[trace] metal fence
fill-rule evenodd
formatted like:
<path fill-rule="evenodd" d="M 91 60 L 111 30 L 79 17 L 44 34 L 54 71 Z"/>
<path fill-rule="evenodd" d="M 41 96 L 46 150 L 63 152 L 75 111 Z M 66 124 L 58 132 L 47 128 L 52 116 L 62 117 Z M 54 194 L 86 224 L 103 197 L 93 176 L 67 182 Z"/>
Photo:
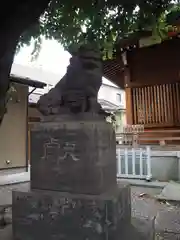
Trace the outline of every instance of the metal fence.
<path fill-rule="evenodd" d="M 151 158 L 150 153 L 151 155 L 151 150 L 149 146 L 144 147 L 140 148 L 134 148 L 126 146 L 122 147 L 123 146 L 117 146 L 117 177 L 122 178 L 146 179 L 151 178 Z"/>

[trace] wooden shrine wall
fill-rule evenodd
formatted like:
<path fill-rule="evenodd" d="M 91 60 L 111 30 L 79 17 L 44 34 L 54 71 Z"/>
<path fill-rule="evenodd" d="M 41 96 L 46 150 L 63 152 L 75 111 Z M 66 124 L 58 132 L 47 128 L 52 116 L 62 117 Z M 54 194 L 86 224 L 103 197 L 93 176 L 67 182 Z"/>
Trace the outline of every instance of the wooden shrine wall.
<path fill-rule="evenodd" d="M 148 85 L 161 84 L 180 81 L 180 63 L 179 59 L 180 53 L 180 39 L 175 39 L 167 41 L 160 44 L 144 48 L 136 49 L 132 50 L 127 53 L 127 57 L 130 74 L 130 80 L 128 86 L 131 87 L 143 86 Z"/>
<path fill-rule="evenodd" d="M 127 90 L 128 94 L 127 115 L 127 121 L 131 124 L 144 124 L 146 128 L 150 127 L 167 127 L 180 126 L 180 83 L 176 81 L 176 83 L 148 86 L 132 88 Z M 128 104 L 132 106 L 128 107 Z"/>

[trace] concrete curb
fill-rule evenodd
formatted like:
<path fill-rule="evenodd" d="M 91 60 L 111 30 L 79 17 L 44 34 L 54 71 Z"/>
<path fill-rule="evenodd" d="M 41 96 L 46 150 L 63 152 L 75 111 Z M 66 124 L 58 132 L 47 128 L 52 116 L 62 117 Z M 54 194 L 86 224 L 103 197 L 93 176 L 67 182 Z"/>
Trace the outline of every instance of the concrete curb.
<path fill-rule="evenodd" d="M 30 172 L 24 172 L 22 173 L 10 174 L 8 175 L 0 176 L 0 186 L 4 186 L 8 185 L 17 184 L 28 182 L 30 182 Z M 167 182 L 163 182 L 153 181 L 149 182 L 145 180 L 131 179 L 127 179 L 123 178 L 123 179 L 118 178 L 117 181 L 119 183 L 125 182 L 130 184 L 131 186 L 135 186 L 151 188 L 158 188 L 162 189 L 169 183 Z"/>
<path fill-rule="evenodd" d="M 1 188 L 3 186 L 9 185 L 22 183 L 29 182 L 30 180 L 30 172 L 25 172 L 21 173 L 9 174 L 1 176 L 0 177 L 0 184 Z"/>
<path fill-rule="evenodd" d="M 0 187 L 6 186 L 8 185 L 19 184 L 23 183 L 30 182 L 30 167 L 29 165 L 28 172 L 13 173 L 9 174 L 0 175 Z M 131 186 L 135 186 L 151 188 L 158 188 L 162 189 L 169 183 L 167 182 L 151 181 L 149 182 L 145 180 L 134 179 L 124 178 L 117 178 L 117 182 L 119 183 L 126 182 L 124 183 L 129 183 Z"/>
<path fill-rule="evenodd" d="M 167 182 L 163 182 L 153 181 L 149 182 L 145 180 L 128 179 L 123 179 L 125 178 L 121 179 L 118 179 L 118 183 L 127 182 L 132 186 L 146 187 L 149 188 L 157 188 L 162 189 L 169 183 Z"/>

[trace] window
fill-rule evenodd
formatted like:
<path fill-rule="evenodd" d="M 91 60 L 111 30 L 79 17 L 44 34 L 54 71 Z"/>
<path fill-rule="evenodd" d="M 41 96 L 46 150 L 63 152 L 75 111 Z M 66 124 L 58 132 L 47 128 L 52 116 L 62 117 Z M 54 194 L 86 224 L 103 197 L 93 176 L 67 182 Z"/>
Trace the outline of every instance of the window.
<path fill-rule="evenodd" d="M 122 97 L 120 93 L 118 93 L 117 96 L 117 101 L 121 103 L 122 99 Z"/>

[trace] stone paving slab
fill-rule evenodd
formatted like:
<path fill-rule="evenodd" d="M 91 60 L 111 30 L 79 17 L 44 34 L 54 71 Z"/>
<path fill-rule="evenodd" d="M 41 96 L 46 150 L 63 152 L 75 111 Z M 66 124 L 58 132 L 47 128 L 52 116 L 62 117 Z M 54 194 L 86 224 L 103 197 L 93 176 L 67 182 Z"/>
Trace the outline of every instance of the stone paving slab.
<path fill-rule="evenodd" d="M 175 201 L 180 201 L 180 184 L 175 182 L 171 182 L 167 184 L 159 195 L 156 196 L 156 198 L 160 200 Z"/>

